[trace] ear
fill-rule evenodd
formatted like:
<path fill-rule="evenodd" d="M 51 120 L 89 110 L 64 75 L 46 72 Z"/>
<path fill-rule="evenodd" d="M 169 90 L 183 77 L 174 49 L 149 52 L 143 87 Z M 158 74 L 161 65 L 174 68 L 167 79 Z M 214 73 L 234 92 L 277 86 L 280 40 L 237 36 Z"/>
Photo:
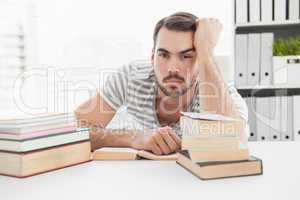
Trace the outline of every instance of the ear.
<path fill-rule="evenodd" d="M 155 48 L 153 46 L 151 54 L 151 63 L 153 67 L 154 62 L 154 58 Z"/>

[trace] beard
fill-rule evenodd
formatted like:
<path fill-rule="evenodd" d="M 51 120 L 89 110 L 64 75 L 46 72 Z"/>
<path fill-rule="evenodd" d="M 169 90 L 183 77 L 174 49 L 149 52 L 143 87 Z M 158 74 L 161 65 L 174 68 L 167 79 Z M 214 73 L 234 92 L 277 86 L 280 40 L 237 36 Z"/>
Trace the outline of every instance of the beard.
<path fill-rule="evenodd" d="M 158 80 L 156 76 L 155 75 L 156 82 L 159 88 L 165 95 L 174 99 L 179 97 L 185 95 L 189 89 L 191 89 L 196 81 L 196 76 L 192 77 L 191 81 L 185 86 L 184 86 L 180 89 L 174 90 L 170 90 L 161 83 Z M 163 82 L 170 79 L 174 78 L 182 81 L 185 82 L 185 79 L 176 75 L 174 76 L 169 76 L 163 79 Z"/>

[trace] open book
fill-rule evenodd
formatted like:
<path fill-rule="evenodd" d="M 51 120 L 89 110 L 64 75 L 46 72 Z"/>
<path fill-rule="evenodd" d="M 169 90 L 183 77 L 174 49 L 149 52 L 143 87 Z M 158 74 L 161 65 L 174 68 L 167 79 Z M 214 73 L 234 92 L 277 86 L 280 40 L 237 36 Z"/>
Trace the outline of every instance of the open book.
<path fill-rule="evenodd" d="M 177 160 L 177 153 L 166 155 L 157 155 L 152 153 L 148 151 L 141 150 L 137 150 L 130 148 L 120 148 L 106 147 L 95 151 L 93 154 L 93 160 L 136 160 L 140 159 L 159 160 Z"/>

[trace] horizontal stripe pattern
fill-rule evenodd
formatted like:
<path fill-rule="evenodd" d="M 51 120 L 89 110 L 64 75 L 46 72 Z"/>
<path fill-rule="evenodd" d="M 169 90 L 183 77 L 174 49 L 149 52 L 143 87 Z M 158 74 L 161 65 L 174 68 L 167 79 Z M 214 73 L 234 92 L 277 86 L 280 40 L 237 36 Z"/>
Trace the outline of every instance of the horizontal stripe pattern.
<path fill-rule="evenodd" d="M 161 127 L 157 119 L 154 105 L 157 86 L 155 80 L 154 72 L 151 61 L 139 60 L 131 63 L 118 69 L 116 73 L 112 73 L 110 74 L 104 87 L 100 88 L 100 93 L 108 104 L 112 105 L 116 110 L 122 106 L 125 105 L 129 114 L 134 117 L 137 122 L 144 127 L 149 128 Z M 228 84 L 228 88 L 238 111 L 244 119 L 247 119 L 247 107 L 244 101 L 234 87 L 232 83 Z M 200 107 L 199 95 L 196 95 L 193 99 L 191 104 L 188 108 L 188 112 L 200 112 L 205 111 Z M 180 135 L 180 130 L 179 123 L 176 123 L 170 126 L 175 129 L 176 133 Z"/>

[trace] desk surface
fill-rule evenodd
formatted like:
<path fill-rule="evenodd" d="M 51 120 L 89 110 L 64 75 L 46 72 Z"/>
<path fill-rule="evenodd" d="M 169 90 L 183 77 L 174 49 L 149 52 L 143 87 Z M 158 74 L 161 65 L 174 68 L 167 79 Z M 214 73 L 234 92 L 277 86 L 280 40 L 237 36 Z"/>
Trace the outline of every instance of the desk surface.
<path fill-rule="evenodd" d="M 26 199 L 31 200 L 78 199 L 83 199 L 87 200 L 92 199 L 148 199 L 154 200 L 163 198 L 167 200 L 180 199 L 185 199 L 209 197 L 209 199 L 237 199 L 241 200 L 270 199 L 299 199 L 300 195 L 300 158 L 299 154 L 300 150 L 300 142 L 251 142 L 249 146 L 253 155 L 257 156 L 263 159 L 264 165 L 264 175 L 258 176 L 202 181 L 178 165 L 173 161 L 96 161 L 40 175 L 25 179 L 19 179 L 2 176 L 0 176 L 0 198 L 4 200 L 15 200 Z"/>

